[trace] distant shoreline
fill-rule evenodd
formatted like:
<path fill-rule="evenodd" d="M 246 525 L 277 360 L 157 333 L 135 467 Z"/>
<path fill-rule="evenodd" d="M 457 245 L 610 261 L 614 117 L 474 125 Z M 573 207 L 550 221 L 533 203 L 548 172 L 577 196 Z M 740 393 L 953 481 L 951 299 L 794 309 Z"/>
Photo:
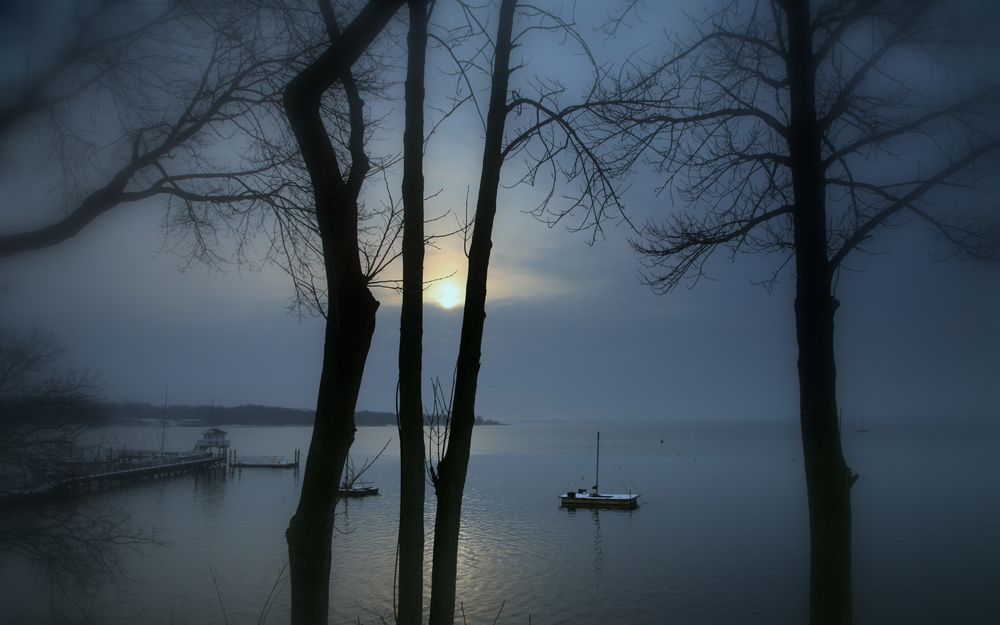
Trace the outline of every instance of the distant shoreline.
<path fill-rule="evenodd" d="M 314 425 L 311 423 L 307 424 L 301 423 L 227 423 L 222 425 L 229 427 L 248 427 L 252 428 L 277 427 L 308 427 Z M 125 421 L 112 421 L 108 425 L 120 427 L 159 427 L 161 423 L 159 420 L 153 421 L 129 420 Z M 173 421 L 168 419 L 166 423 L 170 427 L 211 427 L 221 425 L 216 423 Z M 476 421 L 476 427 L 483 426 L 495 426 L 506 427 L 511 425 L 510 423 L 500 422 L 493 420 Z M 356 427 L 361 428 L 392 427 L 396 424 L 375 424 L 355 423 Z M 430 423 L 425 423 L 425 427 L 429 427 Z"/>
<path fill-rule="evenodd" d="M 313 426 L 315 414 L 312 410 L 256 405 L 248 405 L 229 407 L 206 405 L 182 405 L 156 406 L 143 402 L 102 402 L 100 406 L 101 411 L 107 416 L 111 425 L 129 425 L 146 426 L 166 422 L 176 426 L 204 427 L 209 426 L 255 426 L 270 427 L 293 426 Z M 358 411 L 355 415 L 356 426 L 363 427 L 396 426 L 396 413 L 375 411 Z M 509 424 L 477 416 L 476 425 L 497 426 Z"/>

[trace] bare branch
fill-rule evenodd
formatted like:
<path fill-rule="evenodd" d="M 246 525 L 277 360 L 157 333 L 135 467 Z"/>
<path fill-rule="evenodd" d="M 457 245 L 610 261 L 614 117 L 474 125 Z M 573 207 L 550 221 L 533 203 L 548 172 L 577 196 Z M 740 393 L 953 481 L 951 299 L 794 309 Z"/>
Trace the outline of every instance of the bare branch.
<path fill-rule="evenodd" d="M 997 150 L 997 87 L 992 80 L 970 93 L 929 95 L 893 76 L 898 50 L 920 50 L 926 63 L 943 63 L 929 52 L 935 44 L 925 23 L 935 5 L 929 0 L 903 5 L 880 0 L 816 3 L 808 38 L 818 47 L 805 64 L 815 100 L 815 119 L 792 128 L 791 56 L 787 53 L 790 3 L 769 2 L 771 11 L 760 11 L 756 0 L 734 0 L 697 26 L 699 33 L 691 44 L 678 44 L 664 62 L 644 64 L 631 60 L 601 93 L 601 115 L 616 126 L 620 162 L 629 164 L 650 161 L 665 175 L 658 192 L 668 188 L 691 207 L 646 228 L 641 241 L 632 244 L 645 259 L 647 282 L 657 290 L 670 290 L 690 275 L 694 281 L 704 275 L 704 264 L 718 246 L 761 253 L 780 251 L 786 262 L 795 235 L 794 224 L 822 213 L 828 272 L 835 271 L 851 251 L 868 245 L 877 230 L 905 209 L 927 223 L 962 254 L 983 259 L 991 253 L 994 228 L 982 219 L 960 217 L 968 208 L 941 215 L 926 207 L 942 188 L 967 191 L 978 188 L 991 173 L 977 164 Z M 794 150 L 812 132 L 820 151 L 818 168 L 826 173 L 819 189 L 794 188 L 794 179 L 806 180 L 807 164 Z M 923 173 L 927 162 L 945 162 L 931 175 Z M 854 174 L 864 170 L 864 181 Z"/>
<path fill-rule="evenodd" d="M 889 202 L 860 225 L 852 235 L 846 239 L 829 261 L 829 269 L 832 273 L 841 265 L 847 256 L 866 240 L 870 238 L 876 229 L 883 225 L 893 216 L 905 209 L 909 209 L 926 221 L 930 223 L 961 250 L 973 257 L 986 258 L 974 248 L 965 244 L 966 238 L 959 238 L 954 231 L 946 226 L 944 220 L 932 217 L 922 210 L 916 207 L 915 203 L 985 156 L 1000 150 L 1000 140 L 995 140 L 975 148 L 926 179 L 912 185 L 910 190 L 899 196 L 890 193 L 884 186 L 864 185 L 865 189 L 878 195 Z M 861 187 L 862 183 L 854 182 L 852 186 Z"/>

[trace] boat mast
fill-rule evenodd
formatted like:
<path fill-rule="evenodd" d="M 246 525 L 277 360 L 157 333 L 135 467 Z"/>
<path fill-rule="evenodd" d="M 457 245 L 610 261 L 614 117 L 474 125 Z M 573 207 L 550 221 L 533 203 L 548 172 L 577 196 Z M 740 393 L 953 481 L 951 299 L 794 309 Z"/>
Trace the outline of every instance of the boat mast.
<path fill-rule="evenodd" d="M 594 488 L 599 491 L 599 477 L 600 455 L 600 433 L 598 430 L 597 435 L 597 446 L 596 463 L 595 480 L 595 484 Z"/>
<path fill-rule="evenodd" d="M 165 383 L 164 399 L 163 408 L 161 415 L 161 456 L 165 455 L 165 436 L 166 416 L 168 396 L 168 383 Z"/>

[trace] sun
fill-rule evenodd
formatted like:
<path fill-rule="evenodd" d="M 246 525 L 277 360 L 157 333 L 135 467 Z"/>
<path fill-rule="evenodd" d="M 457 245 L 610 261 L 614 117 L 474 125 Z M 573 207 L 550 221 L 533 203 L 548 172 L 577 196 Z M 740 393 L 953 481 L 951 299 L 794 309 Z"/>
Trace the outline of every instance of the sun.
<path fill-rule="evenodd" d="M 436 304 L 445 309 L 451 309 L 462 304 L 464 299 L 464 293 L 462 288 L 456 281 L 450 280 L 444 280 L 435 284 L 431 289 L 431 298 Z"/>

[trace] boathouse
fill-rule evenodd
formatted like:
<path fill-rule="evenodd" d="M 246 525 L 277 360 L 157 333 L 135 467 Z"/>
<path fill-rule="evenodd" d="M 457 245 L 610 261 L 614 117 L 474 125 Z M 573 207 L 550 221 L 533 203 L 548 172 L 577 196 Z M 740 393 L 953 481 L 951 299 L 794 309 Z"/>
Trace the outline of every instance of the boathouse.
<path fill-rule="evenodd" d="M 213 427 L 202 432 L 202 438 L 195 442 L 195 452 L 206 452 L 225 456 L 230 445 L 230 441 L 227 432 L 217 427 Z"/>

